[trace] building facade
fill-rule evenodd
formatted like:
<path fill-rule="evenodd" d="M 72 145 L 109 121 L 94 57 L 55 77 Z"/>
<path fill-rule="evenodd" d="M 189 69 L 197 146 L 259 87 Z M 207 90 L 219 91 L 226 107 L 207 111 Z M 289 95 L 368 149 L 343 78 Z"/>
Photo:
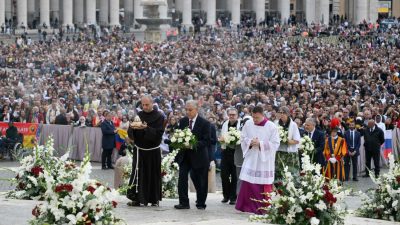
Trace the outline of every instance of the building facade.
<path fill-rule="evenodd" d="M 276 18 L 276 22 L 285 23 L 292 17 L 301 22 L 329 24 L 333 16 L 339 15 L 353 22 L 358 23 L 363 21 L 374 22 L 378 19 L 379 0 L 168 0 L 168 6 L 160 7 L 160 17 L 175 17 L 182 25 L 191 26 L 193 17 L 199 16 L 205 20 L 207 25 L 214 26 L 218 18 L 222 17 L 229 18 L 232 24 L 239 24 L 243 16 L 251 16 L 259 22 L 269 18 Z M 85 25 L 118 26 L 122 25 L 131 26 L 135 23 L 135 18 L 140 18 L 144 16 L 143 8 L 140 4 L 141 0 L 0 0 L 0 24 L 11 24 L 15 27 L 22 28 L 35 29 L 52 25 L 60 26 Z M 391 7 L 400 13 L 400 0 L 392 0 Z"/>

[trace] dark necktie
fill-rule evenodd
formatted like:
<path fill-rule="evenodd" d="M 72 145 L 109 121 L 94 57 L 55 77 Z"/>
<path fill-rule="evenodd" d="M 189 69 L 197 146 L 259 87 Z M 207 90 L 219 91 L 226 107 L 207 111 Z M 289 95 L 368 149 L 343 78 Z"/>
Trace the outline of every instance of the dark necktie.
<path fill-rule="evenodd" d="M 189 122 L 189 126 L 190 130 L 192 130 L 193 122 L 193 120 L 190 120 Z"/>

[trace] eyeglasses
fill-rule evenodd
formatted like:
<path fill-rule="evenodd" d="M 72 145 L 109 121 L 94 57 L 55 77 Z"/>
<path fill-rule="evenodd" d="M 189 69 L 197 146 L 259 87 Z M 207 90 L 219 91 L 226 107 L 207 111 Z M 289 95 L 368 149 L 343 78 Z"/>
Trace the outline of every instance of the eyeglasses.
<path fill-rule="evenodd" d="M 228 114 L 228 116 L 236 116 L 238 114 Z"/>

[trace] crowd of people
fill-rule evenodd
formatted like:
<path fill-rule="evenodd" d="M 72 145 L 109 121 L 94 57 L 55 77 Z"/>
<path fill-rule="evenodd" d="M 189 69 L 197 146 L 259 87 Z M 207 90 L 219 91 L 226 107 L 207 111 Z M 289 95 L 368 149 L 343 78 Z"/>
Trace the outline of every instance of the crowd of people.
<path fill-rule="evenodd" d="M 166 41 L 156 44 L 145 43 L 122 37 L 115 33 L 93 39 L 89 33 L 82 33 L 66 38 L 49 38 L 44 41 L 35 41 L 19 38 L 14 45 L 0 45 L 0 121 L 71 125 L 100 126 L 107 116 L 116 128 L 123 127 L 126 131 L 140 108 L 142 96 L 152 96 L 153 109 L 163 114 L 167 136 L 178 127 L 178 121 L 185 116 L 185 105 L 188 101 L 197 100 L 199 113 L 220 131 L 224 122 L 229 118 L 229 110 L 235 109 L 239 118 L 250 117 L 255 107 L 262 108 L 265 116 L 270 121 L 288 128 L 292 120 L 301 132 L 313 132 L 314 128 L 325 135 L 332 135 L 332 121 L 339 121 L 338 131 L 344 133 L 352 127 L 361 131 L 365 128 L 377 125 L 381 129 L 400 128 L 400 84 L 399 80 L 400 64 L 400 37 L 399 28 L 393 27 L 384 31 L 373 25 L 365 23 L 358 26 L 342 24 L 331 27 L 316 25 L 309 27 L 298 25 L 242 27 L 238 29 L 209 29 L 204 33 L 180 36 L 179 41 Z M 234 194 L 227 193 L 224 202 L 237 200 Z M 217 139 L 212 145 L 217 147 Z"/>

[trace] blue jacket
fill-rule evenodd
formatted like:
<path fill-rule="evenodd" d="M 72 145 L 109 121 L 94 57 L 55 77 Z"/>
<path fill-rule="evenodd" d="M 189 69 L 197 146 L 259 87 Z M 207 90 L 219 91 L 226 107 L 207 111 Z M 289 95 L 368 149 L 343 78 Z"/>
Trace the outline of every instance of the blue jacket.
<path fill-rule="evenodd" d="M 115 135 L 114 130 L 115 132 L 115 127 L 112 121 L 110 121 L 104 120 L 101 124 L 101 128 L 103 136 L 102 141 L 102 148 L 105 149 L 111 149 L 115 148 L 116 145 L 115 144 L 116 138 L 115 140 Z"/>
<path fill-rule="evenodd" d="M 353 143 L 350 137 L 350 130 L 349 130 L 345 132 L 345 138 L 349 152 L 356 151 L 356 155 L 354 156 L 358 156 L 360 154 L 359 150 L 361 145 L 361 133 L 356 130 L 354 130 L 354 146 L 352 146 L 353 144 Z M 351 148 L 352 147 L 355 149 L 353 151 Z"/>

